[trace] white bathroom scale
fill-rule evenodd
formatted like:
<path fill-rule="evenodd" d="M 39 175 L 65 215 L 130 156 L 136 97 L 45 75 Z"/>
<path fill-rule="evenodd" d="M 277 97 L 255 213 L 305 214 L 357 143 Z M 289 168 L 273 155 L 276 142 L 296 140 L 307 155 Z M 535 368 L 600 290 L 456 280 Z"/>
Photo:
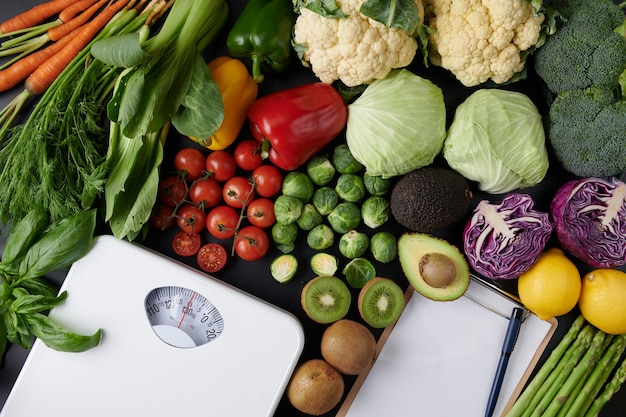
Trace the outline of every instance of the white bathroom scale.
<path fill-rule="evenodd" d="M 303 350 L 304 336 L 301 324 L 293 315 L 197 270 L 137 245 L 107 235 L 98 237 L 89 253 L 71 267 L 61 289 L 68 292 L 68 298 L 49 314 L 55 321 L 77 333 L 91 334 L 101 327 L 103 335 L 98 347 L 80 353 L 58 352 L 36 340 L 0 415 L 4 417 L 33 417 L 192 416 L 247 417 L 272 416 Z"/>

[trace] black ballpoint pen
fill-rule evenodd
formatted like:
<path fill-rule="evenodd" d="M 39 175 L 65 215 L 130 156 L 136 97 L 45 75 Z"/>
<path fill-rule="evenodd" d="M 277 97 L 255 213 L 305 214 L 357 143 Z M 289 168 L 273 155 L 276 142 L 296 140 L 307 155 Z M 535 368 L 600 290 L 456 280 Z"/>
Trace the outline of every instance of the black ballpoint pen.
<path fill-rule="evenodd" d="M 493 413 L 498 400 L 499 395 L 508 364 L 510 356 L 515 346 L 520 329 L 524 310 L 518 307 L 515 307 L 512 312 L 507 329 L 497 369 L 491 389 L 486 411 L 485 417 L 491 417 Z"/>

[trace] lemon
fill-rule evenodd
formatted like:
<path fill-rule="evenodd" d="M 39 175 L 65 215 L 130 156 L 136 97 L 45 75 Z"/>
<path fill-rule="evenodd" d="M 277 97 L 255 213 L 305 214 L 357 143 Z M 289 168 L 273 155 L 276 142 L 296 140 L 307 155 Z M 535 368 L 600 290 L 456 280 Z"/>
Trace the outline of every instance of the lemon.
<path fill-rule="evenodd" d="M 621 334 L 626 333 L 626 272 L 615 269 L 597 269 L 588 273 L 583 277 L 581 294 L 579 302 L 579 307 L 582 314 L 588 322 L 604 332 L 612 334 Z"/>
<path fill-rule="evenodd" d="M 574 263 L 558 248 L 550 248 L 543 252 L 533 266 L 525 272 L 521 274 L 518 280 L 518 290 L 519 298 L 526 307 L 541 319 L 545 320 L 568 313 L 577 305 L 581 291 L 581 278 L 580 273 Z"/>

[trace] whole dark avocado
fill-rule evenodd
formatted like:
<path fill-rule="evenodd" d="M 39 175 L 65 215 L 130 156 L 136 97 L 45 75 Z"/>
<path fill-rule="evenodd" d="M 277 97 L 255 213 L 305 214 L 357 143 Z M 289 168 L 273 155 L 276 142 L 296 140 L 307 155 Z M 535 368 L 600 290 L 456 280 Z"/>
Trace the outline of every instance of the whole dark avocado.
<path fill-rule="evenodd" d="M 451 169 L 431 166 L 415 170 L 403 175 L 394 186 L 390 199 L 390 204 L 392 215 L 399 224 L 412 231 L 424 233 L 430 233 L 450 227 L 463 218 L 469 211 L 472 197 L 472 193 L 469 183 L 462 175 Z"/>

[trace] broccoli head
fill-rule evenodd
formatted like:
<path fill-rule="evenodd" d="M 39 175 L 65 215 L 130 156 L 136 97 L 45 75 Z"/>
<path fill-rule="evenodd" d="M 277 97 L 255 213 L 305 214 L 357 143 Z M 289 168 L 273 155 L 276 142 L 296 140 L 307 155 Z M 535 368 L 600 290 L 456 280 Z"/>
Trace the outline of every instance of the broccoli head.
<path fill-rule="evenodd" d="M 544 45 L 534 52 L 534 69 L 552 93 L 557 94 L 567 90 L 588 88 L 592 86 L 613 88 L 618 85 L 619 76 L 626 68 L 626 39 L 614 30 L 624 24 L 624 12 L 610 0 L 559 0 L 550 4 L 565 18 L 555 33 L 547 37 Z"/>
<path fill-rule="evenodd" d="M 554 154 L 566 171 L 582 177 L 593 176 L 618 176 L 626 170 L 626 101 L 616 98 L 612 89 L 598 87 L 566 91 L 556 96 L 547 116 L 547 137 Z"/>

